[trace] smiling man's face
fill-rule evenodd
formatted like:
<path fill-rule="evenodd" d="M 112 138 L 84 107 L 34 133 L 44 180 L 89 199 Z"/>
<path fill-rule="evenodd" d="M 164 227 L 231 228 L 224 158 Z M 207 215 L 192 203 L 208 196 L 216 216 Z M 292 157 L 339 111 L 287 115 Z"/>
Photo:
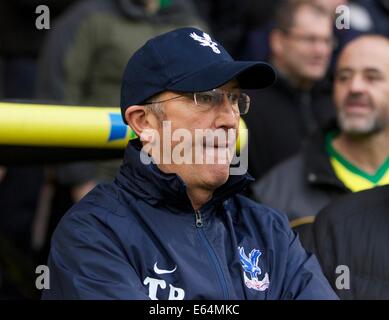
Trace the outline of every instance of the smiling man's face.
<path fill-rule="evenodd" d="M 379 37 L 365 36 L 355 40 L 347 46 L 341 54 L 337 64 L 334 86 L 334 100 L 336 105 L 339 125 L 344 133 L 356 135 L 366 135 L 371 134 L 389 127 L 389 41 Z"/>

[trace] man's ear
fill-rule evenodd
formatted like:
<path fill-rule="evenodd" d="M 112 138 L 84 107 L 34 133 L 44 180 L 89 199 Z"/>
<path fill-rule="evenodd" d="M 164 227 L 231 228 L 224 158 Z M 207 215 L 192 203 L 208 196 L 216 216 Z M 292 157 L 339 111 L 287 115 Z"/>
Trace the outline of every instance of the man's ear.
<path fill-rule="evenodd" d="M 150 128 L 150 124 L 148 123 L 146 111 L 144 107 L 143 106 L 135 105 L 136 106 L 131 106 L 126 109 L 125 114 L 125 118 L 127 123 L 134 131 L 138 137 L 139 137 L 144 130 Z"/>
<path fill-rule="evenodd" d="M 269 38 L 270 46 L 272 53 L 275 57 L 279 57 L 283 53 L 284 49 L 284 45 L 283 44 L 285 35 L 284 34 L 281 30 L 277 29 L 273 29 L 270 34 Z"/>
<path fill-rule="evenodd" d="M 151 142 L 154 135 L 151 135 L 150 132 L 154 132 L 158 127 L 159 121 L 155 115 L 151 112 L 147 112 L 144 106 L 136 105 L 127 108 L 125 112 L 125 118 L 128 124 L 142 141 Z"/>

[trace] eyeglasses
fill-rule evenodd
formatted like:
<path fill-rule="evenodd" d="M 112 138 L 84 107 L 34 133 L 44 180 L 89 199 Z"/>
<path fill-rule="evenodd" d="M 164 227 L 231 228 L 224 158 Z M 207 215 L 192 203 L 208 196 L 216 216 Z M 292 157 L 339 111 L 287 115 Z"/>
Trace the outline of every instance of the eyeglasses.
<path fill-rule="evenodd" d="M 325 44 L 328 47 L 336 47 L 336 42 L 334 38 L 332 37 L 320 37 L 312 35 L 308 35 L 298 34 L 290 32 L 285 32 L 289 37 L 293 38 L 307 46 L 311 46 L 318 42 Z"/>
<path fill-rule="evenodd" d="M 173 100 L 184 97 L 186 97 L 194 101 L 195 105 L 202 109 L 202 110 L 207 111 L 211 109 L 219 106 L 224 103 L 224 96 L 226 96 L 234 112 L 241 115 L 247 114 L 250 106 L 250 98 L 247 94 L 239 92 L 228 91 L 220 89 L 215 89 L 203 92 L 187 93 L 182 93 L 177 96 L 165 100 L 146 102 L 142 104 L 146 105 L 165 102 Z"/>

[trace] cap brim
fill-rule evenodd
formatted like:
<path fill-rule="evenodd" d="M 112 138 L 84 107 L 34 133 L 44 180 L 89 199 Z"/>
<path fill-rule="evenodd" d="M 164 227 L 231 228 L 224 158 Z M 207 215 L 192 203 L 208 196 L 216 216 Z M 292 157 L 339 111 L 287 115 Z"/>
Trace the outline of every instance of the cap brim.
<path fill-rule="evenodd" d="M 223 85 L 233 79 L 237 79 L 241 88 L 244 89 L 258 89 L 265 88 L 272 85 L 276 79 L 276 73 L 272 66 L 263 62 L 239 61 L 222 61 L 205 67 L 201 70 L 177 81 L 169 86 L 167 90 L 186 92 L 199 92 L 214 89 Z"/>

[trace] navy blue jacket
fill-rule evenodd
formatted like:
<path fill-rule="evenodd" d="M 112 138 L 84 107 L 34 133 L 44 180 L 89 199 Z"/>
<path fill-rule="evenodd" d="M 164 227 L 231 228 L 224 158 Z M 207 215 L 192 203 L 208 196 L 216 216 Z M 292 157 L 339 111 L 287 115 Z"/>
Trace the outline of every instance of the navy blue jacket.
<path fill-rule="evenodd" d="M 198 211 L 194 211 L 186 192 L 185 184 L 176 174 L 164 174 L 154 165 L 141 164 L 137 143 L 132 141 L 127 148 L 124 162 L 114 183 L 97 186 L 64 216 L 53 235 L 49 259 L 50 277 L 50 289 L 44 290 L 43 299 L 288 299 L 337 299 L 322 273 L 316 258 L 303 250 L 297 236 L 292 232 L 284 215 L 250 200 L 238 194 L 251 180 L 248 176 L 231 176 L 226 183 L 214 192 L 214 197 Z"/>

